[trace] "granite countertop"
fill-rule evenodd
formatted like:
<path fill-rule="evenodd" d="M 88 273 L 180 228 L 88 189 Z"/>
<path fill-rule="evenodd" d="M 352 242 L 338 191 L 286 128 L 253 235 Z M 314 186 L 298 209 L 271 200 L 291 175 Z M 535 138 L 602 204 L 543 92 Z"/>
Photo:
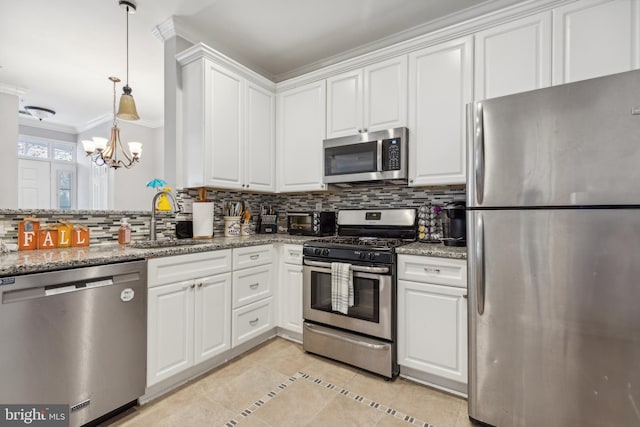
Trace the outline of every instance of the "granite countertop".
<path fill-rule="evenodd" d="M 252 246 L 279 242 L 293 244 L 301 244 L 315 237 L 297 236 L 285 234 L 270 234 L 241 237 L 216 237 L 210 240 L 182 241 L 176 241 L 176 246 L 170 246 L 151 248 L 136 247 L 137 244 L 143 245 L 144 243 L 132 242 L 132 245 L 123 245 L 113 244 L 82 247 L 50 249 L 12 252 L 0 255 L 0 277 L 42 272 L 79 267 L 114 263 L 159 257 L 208 251 L 222 249 Z"/>
<path fill-rule="evenodd" d="M 410 244 L 401 246 L 396 249 L 396 254 L 401 254 L 416 255 L 458 259 L 467 259 L 467 247 L 458 247 L 446 246 L 441 243 L 429 243 L 415 242 Z"/>
<path fill-rule="evenodd" d="M 316 237 L 298 236 L 283 234 L 271 234 L 269 235 L 255 235 L 243 237 L 216 237 L 210 240 L 176 240 L 174 246 L 168 246 L 148 248 L 143 247 L 146 242 L 132 242 L 132 245 L 124 245 L 112 244 L 73 248 L 62 248 L 46 250 L 18 251 L 0 255 L 0 277 L 50 271 L 63 269 L 114 263 L 152 258 L 201 252 L 222 249 L 242 247 L 274 243 L 301 244 Z M 396 248 L 397 254 L 407 254 L 462 259 L 466 259 L 466 247 L 449 247 L 442 244 L 433 244 L 416 242 Z"/>

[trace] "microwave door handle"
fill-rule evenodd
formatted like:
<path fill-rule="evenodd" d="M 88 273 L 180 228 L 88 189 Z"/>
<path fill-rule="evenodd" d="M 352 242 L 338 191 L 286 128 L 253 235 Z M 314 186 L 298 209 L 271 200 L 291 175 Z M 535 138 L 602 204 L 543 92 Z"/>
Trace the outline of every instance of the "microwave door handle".
<path fill-rule="evenodd" d="M 293 213 L 288 213 L 288 216 L 294 216 L 305 217 L 309 215 L 308 213 L 299 213 L 291 212 Z"/>
<path fill-rule="evenodd" d="M 383 142 L 380 138 L 380 140 L 377 140 L 377 171 L 382 173 L 383 169 Z"/>

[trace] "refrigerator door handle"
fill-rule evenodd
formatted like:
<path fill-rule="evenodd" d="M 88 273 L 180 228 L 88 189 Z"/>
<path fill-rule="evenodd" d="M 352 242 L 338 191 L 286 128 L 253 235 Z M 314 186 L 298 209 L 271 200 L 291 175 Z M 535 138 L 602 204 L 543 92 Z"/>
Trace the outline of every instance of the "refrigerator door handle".
<path fill-rule="evenodd" d="M 484 228 L 482 214 L 478 211 L 477 221 L 475 249 L 476 267 L 476 279 L 475 277 L 477 300 L 477 309 L 478 315 L 482 315 L 484 313 L 485 299 L 485 271 L 484 248 Z"/>
<path fill-rule="evenodd" d="M 474 165 L 475 169 L 475 181 L 476 199 L 478 204 L 482 204 L 484 193 L 484 140 L 483 117 L 483 107 L 482 103 L 476 103 L 476 111 L 474 123 L 475 133 L 474 131 L 475 149 L 475 153 L 474 157 L 475 161 Z"/>

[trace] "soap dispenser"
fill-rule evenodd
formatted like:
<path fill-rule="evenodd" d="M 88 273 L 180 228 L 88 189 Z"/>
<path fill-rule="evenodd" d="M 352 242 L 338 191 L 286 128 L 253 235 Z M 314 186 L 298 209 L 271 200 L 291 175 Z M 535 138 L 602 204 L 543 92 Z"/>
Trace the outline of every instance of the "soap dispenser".
<path fill-rule="evenodd" d="M 122 218 L 120 222 L 121 223 L 120 227 L 118 231 L 118 243 L 121 244 L 129 244 L 131 240 L 131 229 L 130 225 L 127 220 L 127 218 Z"/>

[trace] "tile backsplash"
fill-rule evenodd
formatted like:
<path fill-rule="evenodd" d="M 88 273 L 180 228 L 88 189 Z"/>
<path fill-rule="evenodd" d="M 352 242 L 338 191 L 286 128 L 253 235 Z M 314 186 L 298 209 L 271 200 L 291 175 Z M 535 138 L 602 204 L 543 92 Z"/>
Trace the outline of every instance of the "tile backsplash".
<path fill-rule="evenodd" d="M 286 222 L 286 216 L 288 211 L 308 211 L 316 209 L 334 211 L 344 209 L 391 208 L 418 207 L 428 203 L 440 205 L 453 201 L 464 201 L 466 197 L 465 186 L 453 187 L 413 188 L 404 186 L 383 185 L 379 186 L 365 186 L 346 188 L 333 188 L 329 191 L 323 192 L 290 193 L 276 194 L 244 193 L 229 191 L 208 189 L 206 198 L 214 201 L 214 235 L 222 235 L 224 226 L 222 208 L 223 202 L 243 201 L 253 214 L 258 214 L 261 204 L 269 205 L 278 212 L 281 220 Z M 197 197 L 197 190 L 181 190 L 178 197 L 183 200 L 183 205 L 188 206 L 191 200 Z M 182 213 L 179 219 L 190 219 L 190 213 Z"/>
<path fill-rule="evenodd" d="M 382 185 L 345 188 L 333 188 L 325 192 L 288 193 L 278 194 L 245 193 L 232 191 L 207 189 L 207 199 L 214 201 L 214 236 L 223 236 L 224 223 L 222 210 L 224 202 L 244 201 L 249 210 L 255 215 L 259 213 L 261 203 L 278 211 L 281 222 L 286 224 L 286 216 L 288 211 L 308 211 L 317 209 L 335 211 L 343 209 L 368 208 L 389 208 L 418 207 L 427 203 L 442 205 L 448 202 L 465 200 L 466 195 L 464 186 L 454 187 L 415 188 L 395 185 Z M 18 222 L 33 213 L 44 224 L 54 224 L 60 220 L 87 226 L 90 230 L 91 245 L 108 244 L 117 242 L 117 231 L 122 217 L 126 217 L 132 228 L 132 240 L 147 240 L 149 236 L 150 211 L 78 211 L 28 210 L 0 210 L 0 239 L 9 242 L 17 242 Z M 167 238 L 174 235 L 175 223 L 179 220 L 191 220 L 191 203 L 197 196 L 197 190 L 179 190 L 176 195 L 184 211 L 176 215 L 169 212 L 157 212 L 157 224 L 158 238 Z"/>

